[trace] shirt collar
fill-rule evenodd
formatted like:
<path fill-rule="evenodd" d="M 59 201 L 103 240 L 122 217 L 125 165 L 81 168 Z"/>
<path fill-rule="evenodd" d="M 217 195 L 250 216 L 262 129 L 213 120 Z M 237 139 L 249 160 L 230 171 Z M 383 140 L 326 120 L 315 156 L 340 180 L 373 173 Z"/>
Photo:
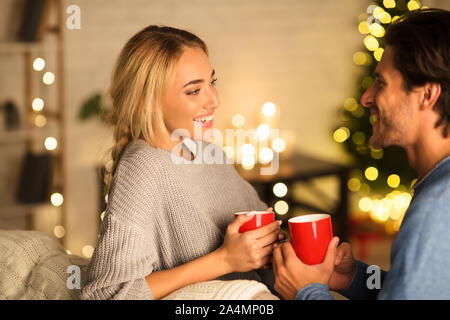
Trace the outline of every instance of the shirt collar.
<path fill-rule="evenodd" d="M 448 162 L 450 163 L 450 156 L 448 156 L 437 164 L 426 176 L 422 178 L 418 178 L 417 182 L 412 186 L 412 189 L 415 190 L 426 180 L 440 167 L 444 165 L 444 164 Z"/>

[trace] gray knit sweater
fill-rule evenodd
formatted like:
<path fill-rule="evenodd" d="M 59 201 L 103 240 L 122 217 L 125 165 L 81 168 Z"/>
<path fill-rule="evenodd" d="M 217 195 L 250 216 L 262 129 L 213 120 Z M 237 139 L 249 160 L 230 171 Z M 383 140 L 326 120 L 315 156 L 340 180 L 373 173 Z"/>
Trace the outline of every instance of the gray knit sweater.
<path fill-rule="evenodd" d="M 235 212 L 267 209 L 267 205 L 260 200 L 254 188 L 237 173 L 232 164 L 212 164 L 189 162 L 164 149 L 154 148 L 141 139 L 128 143 L 118 164 L 109 192 L 107 209 L 101 226 L 100 237 L 89 265 L 86 284 L 82 290 L 81 299 L 154 299 L 145 278 L 150 272 L 170 269 L 196 259 L 216 249 L 222 244 L 228 224 L 233 221 Z M 244 273 L 233 273 L 217 278 L 221 280 L 246 279 L 264 282 L 271 288 L 273 284 L 273 274 L 270 268 L 267 272 L 255 271 Z M 216 152 L 224 155 L 220 147 L 206 142 L 196 141 L 199 146 L 213 146 Z M 183 160 L 183 164 L 176 164 L 173 157 L 177 160 Z"/>

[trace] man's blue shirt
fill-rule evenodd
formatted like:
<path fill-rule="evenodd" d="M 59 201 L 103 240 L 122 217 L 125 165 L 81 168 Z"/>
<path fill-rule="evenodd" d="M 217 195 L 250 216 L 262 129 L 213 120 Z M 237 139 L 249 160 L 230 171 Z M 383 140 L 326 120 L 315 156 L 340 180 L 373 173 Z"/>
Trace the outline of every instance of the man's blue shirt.
<path fill-rule="evenodd" d="M 369 289 L 366 282 L 373 272 L 367 272 L 368 265 L 357 260 L 357 270 L 350 286 L 340 293 L 350 299 L 450 299 L 450 156 L 439 163 L 429 174 L 414 185 L 414 195 L 403 219 L 401 227 L 392 246 L 391 255 L 391 268 L 389 272 L 381 271 L 381 289 Z M 299 290 L 295 298 L 297 300 L 334 299 L 328 292 L 328 287 L 322 284 L 313 283 Z"/>

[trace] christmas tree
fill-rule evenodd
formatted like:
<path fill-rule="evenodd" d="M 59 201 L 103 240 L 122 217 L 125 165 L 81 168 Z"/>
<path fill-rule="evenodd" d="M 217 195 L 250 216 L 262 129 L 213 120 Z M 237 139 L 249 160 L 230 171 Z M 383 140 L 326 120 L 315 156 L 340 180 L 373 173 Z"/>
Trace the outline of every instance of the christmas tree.
<path fill-rule="evenodd" d="M 368 6 L 366 13 L 360 14 L 358 28 L 363 37 L 364 49 L 355 53 L 353 57 L 353 62 L 362 69 L 358 92 L 354 96 L 347 99 L 338 114 L 342 124 L 334 130 L 333 137 L 336 142 L 341 144 L 345 150 L 352 158 L 355 169 L 348 183 L 348 188 L 359 196 L 359 207 L 363 212 L 367 212 L 374 221 L 386 223 L 386 231 L 393 233 L 398 231 L 401 221 L 411 199 L 412 192 L 411 187 L 415 180 L 416 174 L 409 166 L 405 151 L 398 147 L 390 147 L 379 150 L 373 149 L 369 144 L 369 139 L 372 134 L 372 125 L 375 119 L 370 114 L 370 110 L 360 104 L 361 95 L 374 83 L 374 74 L 377 62 L 381 60 L 385 45 L 384 36 L 387 28 L 400 17 L 409 11 L 416 10 L 422 7 L 418 0 L 379 0 Z"/>

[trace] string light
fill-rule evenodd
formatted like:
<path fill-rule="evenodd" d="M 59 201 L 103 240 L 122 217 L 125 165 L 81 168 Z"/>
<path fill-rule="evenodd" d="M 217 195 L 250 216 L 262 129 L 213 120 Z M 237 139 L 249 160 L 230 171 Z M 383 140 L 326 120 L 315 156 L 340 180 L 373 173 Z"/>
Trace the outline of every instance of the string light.
<path fill-rule="evenodd" d="M 270 128 L 269 126 L 265 124 L 262 124 L 258 126 L 257 131 L 257 135 L 260 141 L 265 140 L 269 137 L 270 133 Z"/>
<path fill-rule="evenodd" d="M 387 183 L 389 187 L 393 188 L 397 188 L 400 184 L 400 177 L 396 174 L 391 174 L 387 179 Z"/>
<path fill-rule="evenodd" d="M 379 43 L 377 39 L 371 35 L 365 36 L 364 43 L 367 49 L 371 51 L 375 51 L 379 46 Z"/>
<path fill-rule="evenodd" d="M 42 71 L 44 69 L 45 65 L 45 60 L 39 57 L 40 58 L 36 58 L 33 63 L 33 69 L 37 71 Z"/>
<path fill-rule="evenodd" d="M 245 155 L 253 155 L 255 152 L 255 147 L 251 144 L 244 144 L 241 148 L 241 152 Z"/>
<path fill-rule="evenodd" d="M 265 164 L 269 163 L 273 160 L 274 154 L 271 148 L 265 147 L 266 148 L 262 148 L 259 153 L 260 162 L 263 164 Z"/>
<path fill-rule="evenodd" d="M 55 225 L 54 232 L 55 236 L 58 238 L 62 238 L 64 237 L 66 232 L 64 227 L 60 225 L 56 226 Z"/>
<path fill-rule="evenodd" d="M 53 84 L 53 83 L 55 79 L 55 75 L 51 72 L 46 72 L 43 76 L 43 82 L 47 85 L 49 85 Z"/>
<path fill-rule="evenodd" d="M 385 33 L 385 31 L 384 27 L 377 23 L 372 23 L 369 28 L 370 30 L 370 34 L 378 38 L 384 37 Z"/>
<path fill-rule="evenodd" d="M 376 49 L 373 54 L 374 54 L 374 58 L 378 61 L 380 61 L 384 52 L 384 49 L 380 47 Z"/>
<path fill-rule="evenodd" d="M 286 147 L 286 143 L 284 139 L 279 137 L 272 141 L 272 149 L 276 152 L 280 153 L 284 151 Z"/>
<path fill-rule="evenodd" d="M 360 199 L 358 204 L 360 209 L 365 212 L 369 212 L 372 208 L 372 206 L 373 204 L 371 199 L 367 197 L 364 197 Z"/>
<path fill-rule="evenodd" d="M 44 144 L 46 149 L 49 150 L 55 150 L 57 146 L 57 140 L 53 137 L 47 137 L 45 140 Z"/>
<path fill-rule="evenodd" d="M 270 102 L 266 102 L 262 107 L 262 112 L 266 117 L 270 117 L 274 115 L 276 111 L 276 107 L 274 103 Z"/>
<path fill-rule="evenodd" d="M 374 167 L 368 167 L 365 171 L 365 176 L 368 180 L 373 181 L 375 181 L 378 177 L 378 170 Z"/>
<path fill-rule="evenodd" d="M 256 162 L 255 157 L 252 155 L 244 155 L 241 160 L 242 165 L 244 169 L 249 170 L 253 168 Z"/>
<path fill-rule="evenodd" d="M 340 127 L 333 133 L 333 137 L 336 142 L 341 143 L 342 143 L 347 140 L 350 136 L 350 131 L 348 128 L 344 127 Z"/>
<path fill-rule="evenodd" d="M 352 135 L 352 140 L 356 145 L 360 145 L 364 144 L 366 138 L 364 133 L 360 131 L 357 132 Z"/>
<path fill-rule="evenodd" d="M 351 112 L 356 111 L 356 110 L 358 107 L 358 103 L 356 99 L 354 98 L 347 98 L 344 103 L 344 107 L 347 111 Z"/>
<path fill-rule="evenodd" d="M 92 257 L 94 250 L 94 248 L 90 245 L 86 245 L 82 248 L 82 252 L 85 257 L 90 258 Z"/>
<path fill-rule="evenodd" d="M 349 190 L 355 192 L 359 190 L 361 186 L 361 182 L 360 179 L 356 178 L 352 178 L 348 181 L 347 185 Z"/>
<path fill-rule="evenodd" d="M 273 188 L 273 192 L 276 196 L 280 198 L 285 196 L 287 194 L 288 190 L 288 189 L 285 183 L 279 182 L 280 183 L 276 183 Z"/>
<path fill-rule="evenodd" d="M 232 123 L 235 127 L 239 128 L 244 126 L 245 122 L 245 118 L 244 116 L 240 114 L 236 114 L 232 119 Z"/>
<path fill-rule="evenodd" d="M 289 206 L 287 202 L 283 200 L 280 200 L 275 203 L 274 208 L 275 212 L 280 215 L 285 215 L 289 210 Z"/>
<path fill-rule="evenodd" d="M 38 114 L 34 119 L 34 123 L 36 127 L 41 128 L 45 126 L 46 124 L 46 117 L 40 114 Z"/>
<path fill-rule="evenodd" d="M 408 9 L 408 10 L 413 11 L 419 9 L 420 9 L 421 4 L 416 1 L 417 0 L 412 0 L 410 1 L 409 1 L 407 5 Z"/>
<path fill-rule="evenodd" d="M 383 0 L 383 4 L 385 8 L 390 9 L 394 8 L 396 7 L 396 3 L 395 0 Z"/>
<path fill-rule="evenodd" d="M 358 31 L 362 34 L 369 34 L 370 32 L 369 23 L 368 25 L 367 21 L 361 21 L 358 26 Z"/>
<path fill-rule="evenodd" d="M 32 109 L 36 112 L 42 111 L 42 110 L 44 106 L 44 101 L 40 98 L 34 98 L 32 102 Z"/>
<path fill-rule="evenodd" d="M 60 206 L 63 204 L 64 199 L 62 195 L 63 194 L 57 193 L 53 193 L 50 198 L 50 200 L 53 206 L 59 207 Z"/>

